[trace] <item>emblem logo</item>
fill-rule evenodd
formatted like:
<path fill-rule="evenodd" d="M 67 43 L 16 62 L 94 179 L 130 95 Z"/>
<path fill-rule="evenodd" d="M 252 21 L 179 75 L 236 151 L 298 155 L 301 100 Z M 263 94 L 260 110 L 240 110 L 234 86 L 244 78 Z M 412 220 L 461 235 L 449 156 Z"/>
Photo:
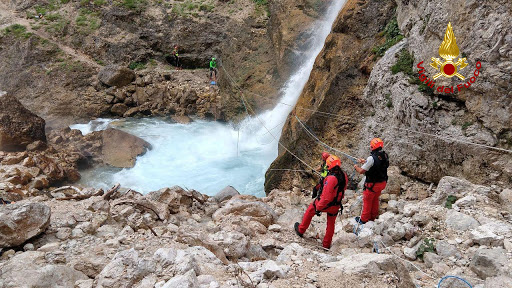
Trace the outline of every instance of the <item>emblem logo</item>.
<path fill-rule="evenodd" d="M 451 22 L 448 23 L 447 29 L 445 33 L 444 40 L 441 44 L 439 48 L 439 55 L 446 61 L 441 62 L 439 58 L 432 57 L 431 59 L 433 62 L 429 65 L 440 72 L 434 75 L 433 78 L 435 80 L 442 76 L 450 78 L 456 76 L 463 81 L 466 78 L 457 72 L 465 68 L 468 64 L 465 62 L 467 58 L 459 58 L 457 62 L 452 61 L 459 56 L 459 49 L 456 43 L 456 38 L 454 34 Z"/>
<path fill-rule="evenodd" d="M 450 21 L 447 27 L 444 38 L 444 39 L 439 48 L 439 55 L 444 59 L 444 63 L 440 58 L 433 57 L 432 56 L 430 66 L 438 72 L 431 79 L 426 75 L 426 71 L 423 65 L 423 61 L 417 64 L 419 79 L 422 82 L 432 89 L 434 89 L 438 92 L 448 94 L 453 94 L 456 92 L 460 92 L 464 88 L 469 88 L 476 80 L 480 73 L 482 66 L 481 62 L 477 61 L 475 65 L 475 70 L 465 83 L 456 84 L 456 91 L 453 86 L 439 86 L 435 89 L 436 85 L 435 80 L 442 76 L 449 78 L 456 76 L 461 80 L 465 80 L 465 77 L 458 72 L 468 66 L 466 57 L 460 58 L 456 61 L 455 60 L 459 55 L 460 51 L 456 43 L 456 38 Z"/>

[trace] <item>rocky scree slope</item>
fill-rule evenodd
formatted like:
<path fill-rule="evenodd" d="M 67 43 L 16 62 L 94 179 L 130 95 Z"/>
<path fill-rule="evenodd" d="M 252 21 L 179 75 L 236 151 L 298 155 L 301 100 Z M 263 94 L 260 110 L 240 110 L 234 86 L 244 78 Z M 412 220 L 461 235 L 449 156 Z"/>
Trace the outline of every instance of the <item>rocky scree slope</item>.
<path fill-rule="evenodd" d="M 114 186 L 110 191 L 64 188 L 0 207 L 0 218 L 11 225 L 0 225 L 0 287 L 38 286 L 49 287 L 56 284 L 68 287 L 322 287 L 337 285 L 341 287 L 430 287 L 446 275 L 457 275 L 466 279 L 475 287 L 488 288 L 506 287 L 511 280 L 512 252 L 510 215 L 512 202 L 512 191 L 473 184 L 463 179 L 444 176 L 435 190 L 419 183 L 407 190 L 422 196 L 422 200 L 408 200 L 401 194 L 384 194 L 381 215 L 377 221 L 366 223 L 357 236 L 352 233 L 354 227 L 353 216 L 359 213 L 361 206 L 357 193 L 349 189 L 344 200 L 345 212 L 338 220 L 334 242 L 329 253 L 320 248 L 325 226 L 325 217 L 315 217 L 303 239 L 294 234 L 292 224 L 300 219 L 310 200 L 309 192 L 276 190 L 264 198 L 242 195 L 229 186 L 213 197 L 178 187 L 166 188 L 144 195 Z M 449 208 L 445 207 L 449 196 L 459 199 Z M 378 244 L 379 254 L 374 252 L 374 242 Z"/>
<path fill-rule="evenodd" d="M 418 131 L 474 143 L 507 149 L 511 148 L 510 77 L 512 27 L 509 20 L 512 3 L 506 1 L 384 1 L 390 7 L 396 6 L 396 21 L 388 14 L 382 18 L 373 7 L 378 4 L 366 1 L 349 1 L 336 23 L 323 51 L 316 61 L 315 69 L 299 100 L 297 107 L 305 106 L 321 112 L 303 111 L 296 107 L 295 112 L 321 140 L 353 155 L 368 155 L 368 142 L 374 137 L 383 138 L 392 163 L 400 168 L 400 173 L 423 181 L 436 183 L 445 175 L 461 176 L 474 182 L 505 186 L 510 185 L 512 177 L 511 154 L 412 132 Z M 431 57 L 439 57 L 438 50 L 450 20 L 462 58 L 467 57 L 469 66 L 460 72 L 469 80 L 476 68 L 476 62 L 480 60 L 482 67 L 474 84 L 455 94 L 446 94 L 431 90 L 419 81 L 417 64 L 422 62 L 430 79 L 436 72 L 429 65 Z M 302 159 L 316 159 L 323 148 L 308 136 L 295 118 L 291 117 L 283 132 L 282 140 Z M 267 174 L 266 192 L 278 187 L 289 187 L 294 176 L 270 171 Z M 270 168 L 285 168 L 298 167 L 299 162 L 282 152 Z M 456 86 L 462 82 L 455 76 L 449 80 L 438 79 L 435 86 Z M 358 37 L 356 32 L 364 26 L 367 38 Z M 349 57 L 351 51 L 360 57 L 358 62 Z M 351 162 L 345 160 L 347 171 L 352 171 Z M 371 64 L 366 66 L 362 54 L 367 56 Z M 360 25 L 371 18 L 374 24 Z M 381 43 L 376 43 L 375 35 L 381 36 Z M 344 48 L 348 42 L 360 44 Z M 296 180 L 294 184 L 301 187 L 301 182 Z M 323 112 L 335 114 L 327 117 Z"/>
<path fill-rule="evenodd" d="M 145 72 L 145 68 L 161 67 L 165 71 L 173 70 L 172 46 L 179 44 L 182 64 L 184 69 L 195 69 L 206 68 L 211 57 L 216 56 L 242 88 L 262 94 L 264 98 L 250 99 L 259 108 L 268 108 L 277 95 L 278 89 L 294 66 L 294 56 L 301 46 L 306 44 L 312 32 L 308 30 L 309 24 L 325 10 L 329 2 L 305 0 L 297 1 L 282 0 L 269 3 L 265 1 L 164 1 L 144 0 L 122 1 L 71 1 L 49 0 L 44 1 L 9 1 L 0 3 L 2 10 L 0 25 L 3 30 L 0 37 L 0 57 L 4 60 L 0 72 L 4 77 L 0 81 L 0 87 L 16 96 L 28 108 L 43 117 L 50 127 L 61 127 L 77 121 L 110 114 L 119 115 L 122 110 L 117 107 L 112 111 L 112 104 L 126 104 L 129 108 L 139 106 L 124 102 L 123 95 L 111 101 L 112 91 L 95 77 L 101 68 L 112 64 L 139 70 L 142 78 L 150 74 L 155 86 L 165 86 L 170 82 L 176 82 L 182 76 L 173 76 L 184 71 L 171 71 L 177 73 Z M 216 100 L 214 104 L 222 105 L 228 119 L 242 112 L 239 101 L 229 96 L 234 89 L 227 80 L 221 80 L 222 101 Z M 154 95 L 168 93 L 164 87 L 158 87 L 158 93 L 149 88 L 144 90 L 150 99 L 157 98 L 145 111 L 152 109 L 170 113 L 195 115 L 193 111 L 176 111 L 157 107 L 161 98 Z M 201 78 L 201 87 L 207 87 L 207 71 L 200 70 L 193 73 Z M 194 87 L 187 87 L 198 95 L 202 93 Z M 34 18 L 39 13 L 43 13 L 44 19 Z M 207 117 L 199 113 L 198 117 Z"/>

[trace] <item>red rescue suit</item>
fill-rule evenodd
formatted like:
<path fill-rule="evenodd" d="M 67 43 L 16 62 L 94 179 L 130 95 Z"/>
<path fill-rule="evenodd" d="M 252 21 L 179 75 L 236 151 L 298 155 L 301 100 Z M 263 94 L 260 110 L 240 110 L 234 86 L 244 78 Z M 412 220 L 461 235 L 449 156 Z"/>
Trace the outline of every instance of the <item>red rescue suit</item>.
<path fill-rule="evenodd" d="M 327 212 L 327 226 L 325 236 L 323 242 L 323 247 L 330 248 L 335 228 L 335 220 L 341 206 L 340 204 L 332 205 L 334 203 L 340 203 L 344 196 L 344 192 L 347 188 L 348 180 L 347 174 L 343 172 L 343 177 L 345 177 L 345 183 L 344 187 L 339 187 L 337 178 L 333 175 L 329 175 L 324 179 L 323 188 L 320 199 L 316 199 L 310 204 L 305 213 L 298 229 L 301 234 L 305 233 L 310 224 L 313 217 L 317 212 Z M 337 193 L 339 189 L 341 193 Z M 336 196 L 338 196 L 336 200 Z"/>

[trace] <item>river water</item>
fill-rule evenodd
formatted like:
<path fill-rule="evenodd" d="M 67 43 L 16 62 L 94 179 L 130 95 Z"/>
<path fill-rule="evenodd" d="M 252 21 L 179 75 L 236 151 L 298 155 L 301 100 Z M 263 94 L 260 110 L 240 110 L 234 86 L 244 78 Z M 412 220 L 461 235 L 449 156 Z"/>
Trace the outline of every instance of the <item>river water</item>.
<path fill-rule="evenodd" d="M 101 167 L 81 172 L 82 176 L 81 184 L 99 188 L 108 188 L 118 183 L 125 187 L 144 193 L 176 185 L 196 190 L 204 194 L 213 195 L 228 185 L 235 187 L 240 193 L 254 195 L 260 197 L 264 196 L 264 174 L 278 153 L 278 142 L 284 122 L 296 103 L 310 75 L 315 59 L 322 49 L 326 38 L 330 32 L 332 24 L 346 1 L 335 1 L 331 4 L 322 20 L 317 21 L 312 28 L 315 32 L 309 49 L 301 53 L 304 60 L 282 89 L 280 102 L 289 105 L 277 104 L 274 109 L 266 111 L 255 117 L 248 117 L 237 125 L 197 120 L 189 124 L 177 124 L 163 118 L 151 118 L 118 120 L 98 119 L 86 124 L 72 124 L 71 128 L 81 130 L 83 134 L 112 127 L 125 131 L 142 138 L 152 144 L 153 149 L 138 158 L 133 168 L 124 169 Z"/>

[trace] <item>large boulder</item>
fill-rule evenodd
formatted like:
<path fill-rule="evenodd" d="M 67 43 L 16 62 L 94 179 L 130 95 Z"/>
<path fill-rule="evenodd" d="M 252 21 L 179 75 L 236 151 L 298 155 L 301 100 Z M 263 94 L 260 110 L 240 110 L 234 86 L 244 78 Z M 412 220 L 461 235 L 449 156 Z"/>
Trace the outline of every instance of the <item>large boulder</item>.
<path fill-rule="evenodd" d="M 458 212 L 453 210 L 450 210 L 447 214 L 445 221 L 446 224 L 449 228 L 460 231 L 464 231 L 476 228 L 480 226 L 479 222 L 472 217 L 463 213 Z"/>
<path fill-rule="evenodd" d="M 101 132 L 102 134 L 102 156 L 104 162 L 112 166 L 122 168 L 129 168 L 135 166 L 136 157 L 144 154 L 149 149 L 151 149 L 151 144 L 140 138 L 120 130 L 110 128 Z"/>
<path fill-rule="evenodd" d="M 231 199 L 231 198 L 241 194 L 232 186 L 227 186 L 217 193 L 213 198 L 219 202 L 220 202 Z"/>
<path fill-rule="evenodd" d="M 108 263 L 97 277 L 97 287 L 132 287 L 141 279 L 155 270 L 155 263 L 144 259 L 140 257 L 137 251 L 132 248 L 132 249 L 121 251 L 116 254 L 109 264 Z"/>
<path fill-rule="evenodd" d="M 25 150 L 27 145 L 35 141 L 41 141 L 46 142 L 45 127 L 45 120 L 36 115 L 27 109 L 13 96 L 2 91 L 0 91 L 0 150 L 5 151 L 18 151 Z"/>
<path fill-rule="evenodd" d="M 248 251 L 249 245 L 249 241 L 245 235 L 239 232 L 233 231 L 227 232 L 223 230 L 209 236 L 210 241 L 211 241 L 219 246 L 223 249 L 226 256 L 235 259 L 243 257 Z"/>
<path fill-rule="evenodd" d="M 452 195 L 457 197 L 459 199 L 474 193 L 479 194 L 486 195 L 490 192 L 490 188 L 485 186 L 476 185 L 464 179 L 449 176 L 445 176 L 439 181 L 438 186 L 434 194 L 432 195 L 431 204 L 444 205 L 445 202 L 448 196 Z"/>
<path fill-rule="evenodd" d="M 503 206 L 504 209 L 510 211 L 508 212 L 512 213 L 512 189 L 505 189 L 499 194 L 500 202 Z"/>
<path fill-rule="evenodd" d="M 33 251 L 29 251 L 13 256 L 0 270 L 0 287 L 73 287 L 76 281 L 89 279 L 86 275 L 66 265 L 46 265 L 45 252 Z"/>
<path fill-rule="evenodd" d="M 239 218 L 245 216 L 249 220 L 260 222 L 262 224 L 266 227 L 272 224 L 276 221 L 278 217 L 274 210 L 271 207 L 264 203 L 259 201 L 252 201 L 233 198 L 227 202 L 225 206 L 217 210 L 212 216 L 215 221 L 221 222 L 230 218 Z"/>
<path fill-rule="evenodd" d="M 13 204 L 0 206 L 0 248 L 19 246 L 28 240 L 42 233 L 49 225 L 51 212 L 49 207 L 43 204 L 37 203 L 29 203 L 25 204 Z"/>
<path fill-rule="evenodd" d="M 392 274 L 392 277 L 400 280 L 396 283 L 396 287 L 415 287 L 415 286 L 405 266 L 397 259 L 392 255 L 369 253 L 360 253 L 344 258 L 339 261 L 327 263 L 325 266 L 333 269 L 331 274 L 333 278 L 342 279 L 347 278 L 347 276 L 356 275 L 360 280 L 362 275 L 367 279 L 374 279 L 377 283 L 383 280 L 378 278 L 386 275 Z M 342 283 L 338 282 L 340 288 L 348 283 Z"/>
<path fill-rule="evenodd" d="M 197 288 L 200 286 L 199 285 L 196 274 L 193 270 L 191 270 L 183 275 L 179 275 L 172 278 L 163 285 L 162 288 L 173 288 L 177 287 L 184 288 Z"/>
<path fill-rule="evenodd" d="M 475 273 L 481 278 L 484 279 L 502 274 L 502 272 L 506 270 L 507 261 L 506 250 L 501 248 L 495 249 L 478 249 L 472 258 L 470 265 L 471 270 Z"/>
<path fill-rule="evenodd" d="M 134 81 L 136 76 L 134 72 L 128 68 L 116 65 L 109 65 L 102 68 L 98 74 L 98 80 L 104 84 L 110 86 L 122 87 L 127 85 Z"/>

